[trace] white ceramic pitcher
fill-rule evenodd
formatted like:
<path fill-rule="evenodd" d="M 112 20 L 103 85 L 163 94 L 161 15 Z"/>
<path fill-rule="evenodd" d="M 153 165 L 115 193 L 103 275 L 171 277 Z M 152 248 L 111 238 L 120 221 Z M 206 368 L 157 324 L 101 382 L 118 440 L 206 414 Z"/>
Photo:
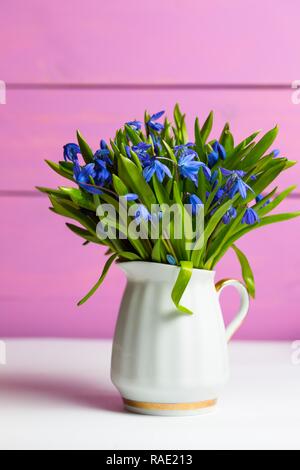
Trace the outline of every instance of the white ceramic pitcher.
<path fill-rule="evenodd" d="M 193 311 L 193 315 L 184 314 L 177 311 L 171 299 L 171 293 L 179 271 L 177 266 L 147 262 L 127 262 L 118 265 L 125 271 L 128 281 L 121 306 L 114 337 L 112 357 L 111 379 L 123 398 L 125 408 L 139 413 L 161 415 L 180 415 L 197 414 L 213 410 L 220 394 L 229 377 L 229 370 L 227 344 L 248 313 L 249 299 L 247 291 L 243 284 L 235 280 L 224 280 L 215 285 L 214 280 L 215 272 L 195 269 L 181 301 L 182 305 Z M 219 301 L 219 295 L 223 288 L 230 285 L 235 286 L 239 292 L 241 301 L 239 312 L 229 326 L 225 328 Z"/>

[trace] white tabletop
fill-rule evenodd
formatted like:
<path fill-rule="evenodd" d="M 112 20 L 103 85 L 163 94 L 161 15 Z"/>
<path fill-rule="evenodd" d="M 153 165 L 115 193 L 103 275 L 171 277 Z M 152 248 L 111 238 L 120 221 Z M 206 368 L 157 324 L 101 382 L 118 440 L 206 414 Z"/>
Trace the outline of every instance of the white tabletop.
<path fill-rule="evenodd" d="M 231 380 L 221 398 L 217 412 L 210 415 L 186 417 L 157 417 L 137 415 L 123 411 L 121 399 L 109 380 L 111 341 L 47 340 L 10 340 L 6 342 L 7 365 L 0 365 L 0 449 L 7 449 L 158 449 L 162 450 L 199 449 L 300 449 L 300 365 L 293 364 L 292 355 L 293 351 L 291 343 L 252 343 L 233 342 L 230 346 L 232 373 Z"/>

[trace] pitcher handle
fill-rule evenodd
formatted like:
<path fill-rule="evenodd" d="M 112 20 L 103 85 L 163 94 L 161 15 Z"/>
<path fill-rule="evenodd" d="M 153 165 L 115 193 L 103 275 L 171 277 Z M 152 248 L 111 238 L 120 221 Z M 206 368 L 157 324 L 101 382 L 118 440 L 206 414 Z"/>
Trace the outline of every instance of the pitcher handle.
<path fill-rule="evenodd" d="M 225 287 L 232 286 L 236 288 L 240 296 L 240 305 L 239 310 L 235 317 L 227 327 L 226 330 L 226 338 L 229 343 L 232 337 L 241 325 L 248 313 L 249 309 L 249 296 L 246 287 L 240 281 L 232 279 L 223 279 L 218 282 L 215 286 L 219 296 Z"/>

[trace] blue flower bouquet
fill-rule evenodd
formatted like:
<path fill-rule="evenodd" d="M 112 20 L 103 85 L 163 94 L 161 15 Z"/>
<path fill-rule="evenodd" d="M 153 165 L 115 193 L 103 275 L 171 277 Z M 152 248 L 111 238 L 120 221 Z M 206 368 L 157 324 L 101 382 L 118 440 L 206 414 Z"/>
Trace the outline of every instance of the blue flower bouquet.
<path fill-rule="evenodd" d="M 201 127 L 196 117 L 193 138 L 189 140 L 184 116 L 176 104 L 174 111 L 174 124 L 164 117 L 164 111 L 151 115 L 145 112 L 144 123 L 136 120 L 127 122 L 108 143 L 101 139 L 99 149 L 94 152 L 77 131 L 78 144 L 70 143 L 64 146 L 64 160 L 56 163 L 47 160 L 47 165 L 73 185 L 51 189 L 43 187 L 37 188 L 50 197 L 52 212 L 77 222 L 66 224 L 69 229 L 84 240 L 84 245 L 94 243 L 106 246 L 108 258 L 100 278 L 94 287 L 78 304 L 83 304 L 99 287 L 113 262 L 143 261 L 175 265 L 179 267 L 179 274 L 171 295 L 176 308 L 186 313 L 190 313 L 181 303 L 181 299 L 194 269 L 212 270 L 230 248 L 234 250 L 241 265 L 244 282 L 249 294 L 254 298 L 255 292 L 254 276 L 245 254 L 237 247 L 236 242 L 247 233 L 260 227 L 296 217 L 300 212 L 269 215 L 294 189 L 294 185 L 280 193 L 270 186 L 280 173 L 297 163 L 279 155 L 279 150 L 271 149 L 278 132 L 277 126 L 265 134 L 256 142 L 258 131 L 236 144 L 227 122 L 218 140 L 210 137 L 213 123 L 213 112 L 209 115 Z M 174 206 L 174 213 L 165 220 L 165 214 Z"/>

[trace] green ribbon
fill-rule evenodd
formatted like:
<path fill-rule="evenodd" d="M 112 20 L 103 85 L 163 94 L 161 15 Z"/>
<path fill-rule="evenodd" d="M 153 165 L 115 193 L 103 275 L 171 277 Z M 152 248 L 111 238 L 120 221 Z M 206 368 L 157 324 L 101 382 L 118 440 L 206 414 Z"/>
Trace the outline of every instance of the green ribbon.
<path fill-rule="evenodd" d="M 193 312 L 180 304 L 181 299 L 191 278 L 193 269 L 193 263 L 190 261 L 181 261 L 181 265 L 179 273 L 171 294 L 172 299 L 176 307 L 180 312 L 188 314 L 193 314 Z"/>

